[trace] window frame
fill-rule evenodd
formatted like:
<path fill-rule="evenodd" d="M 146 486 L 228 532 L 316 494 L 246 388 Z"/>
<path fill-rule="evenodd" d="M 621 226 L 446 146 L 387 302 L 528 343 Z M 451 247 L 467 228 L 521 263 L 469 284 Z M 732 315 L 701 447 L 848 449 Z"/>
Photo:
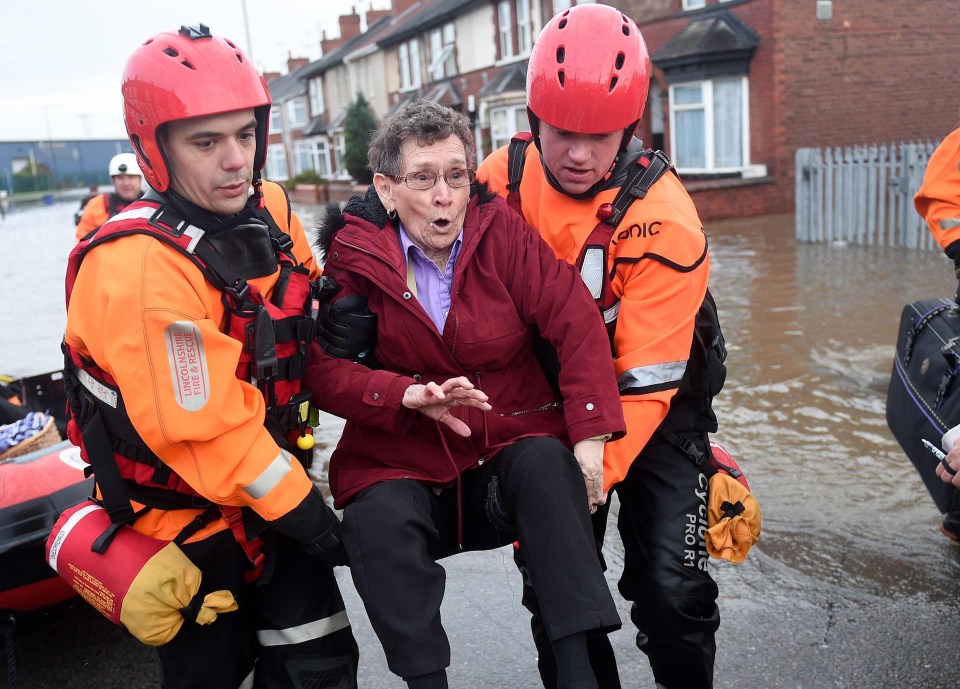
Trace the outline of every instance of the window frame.
<path fill-rule="evenodd" d="M 286 157 L 285 147 L 281 144 L 275 144 L 267 147 L 267 154 L 265 163 L 267 179 L 278 181 L 289 179 L 289 174 L 288 163 Z"/>
<path fill-rule="evenodd" d="M 307 99 L 301 96 L 289 99 L 285 102 L 287 118 L 291 129 L 302 128 L 308 124 L 309 119 Z"/>
<path fill-rule="evenodd" d="M 453 22 L 448 22 L 443 25 L 434 28 L 429 34 L 431 62 L 427 69 L 428 75 L 435 81 L 454 76 L 458 73 L 456 64 L 455 45 L 455 30 Z"/>
<path fill-rule="evenodd" d="M 335 171 L 333 175 L 335 179 L 347 180 L 352 179 L 350 174 L 343 163 L 343 159 L 345 155 L 345 136 L 344 129 L 340 128 L 331 132 L 332 144 L 330 147 L 333 157 Z"/>
<path fill-rule="evenodd" d="M 400 61 L 401 81 L 400 92 L 410 91 L 419 88 L 422 83 L 420 71 L 420 55 L 419 42 L 417 38 L 413 38 L 408 41 L 401 43 L 398 49 Z"/>
<path fill-rule="evenodd" d="M 533 9 L 531 0 L 514 0 L 514 4 L 516 13 L 517 35 L 517 42 L 518 56 L 523 57 L 528 56 L 532 50 L 533 38 Z M 521 14 L 521 7 L 524 8 L 524 15 Z"/>
<path fill-rule="evenodd" d="M 742 173 L 751 167 L 749 154 L 750 140 L 749 76 L 741 75 L 681 82 L 670 85 L 668 94 L 670 135 L 669 139 L 670 153 L 678 172 L 686 174 L 711 175 Z M 740 164 L 736 166 L 725 166 L 721 167 L 716 165 L 717 144 L 715 134 L 716 125 L 714 90 L 715 82 L 739 80 L 740 90 L 741 137 Z M 694 111 L 702 108 L 704 115 L 703 131 L 705 160 L 703 167 L 684 166 L 677 143 L 678 130 L 676 118 L 677 112 Z M 701 103 L 676 105 L 676 88 L 688 87 L 698 85 L 701 89 Z"/>
<path fill-rule="evenodd" d="M 500 59 L 505 60 L 515 57 L 513 45 L 513 24 L 510 0 L 500 0 L 497 5 L 498 25 L 498 40 L 500 51 Z"/>
<path fill-rule="evenodd" d="M 706 5 L 706 0 L 682 0 L 682 11 L 690 11 L 704 8 Z"/>
<path fill-rule="evenodd" d="M 512 137 L 518 132 L 526 131 L 530 128 L 527 119 L 527 112 L 525 103 L 520 102 L 518 103 L 507 103 L 495 105 L 490 107 L 488 118 L 489 117 L 491 150 L 494 151 L 509 143 Z M 520 127 L 505 136 L 497 132 L 495 126 L 495 121 L 497 114 L 502 112 L 509 113 L 508 116 L 513 116 L 513 125 Z M 521 122 L 526 123 L 526 127 L 521 126 Z"/>
<path fill-rule="evenodd" d="M 276 105 L 278 104 L 272 104 L 270 111 L 270 116 L 269 129 L 270 133 L 282 133 L 284 130 L 283 108 Z"/>
<path fill-rule="evenodd" d="M 323 114 L 325 107 L 322 84 L 322 77 L 316 77 L 309 80 L 308 87 L 310 110 L 310 115 L 315 116 Z"/>

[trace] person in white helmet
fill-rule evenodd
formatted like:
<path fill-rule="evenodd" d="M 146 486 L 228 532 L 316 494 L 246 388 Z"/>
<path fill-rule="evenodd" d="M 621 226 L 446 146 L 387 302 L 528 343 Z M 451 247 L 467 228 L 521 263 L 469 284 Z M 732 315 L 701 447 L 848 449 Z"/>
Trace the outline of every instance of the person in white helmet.
<path fill-rule="evenodd" d="M 119 153 L 109 161 L 108 172 L 114 184 L 114 191 L 95 196 L 83 204 L 77 218 L 76 235 L 77 241 L 94 231 L 132 202 L 140 197 L 142 192 L 142 173 L 133 153 Z"/>

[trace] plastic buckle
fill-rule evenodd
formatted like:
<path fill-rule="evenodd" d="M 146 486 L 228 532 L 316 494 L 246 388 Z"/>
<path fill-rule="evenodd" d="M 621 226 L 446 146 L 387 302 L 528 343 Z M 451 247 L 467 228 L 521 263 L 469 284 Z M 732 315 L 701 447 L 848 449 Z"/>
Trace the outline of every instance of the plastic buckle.
<path fill-rule="evenodd" d="M 225 288 L 225 291 L 240 301 L 244 301 L 249 294 L 250 290 L 249 286 L 243 277 L 237 279 L 234 284 Z"/>

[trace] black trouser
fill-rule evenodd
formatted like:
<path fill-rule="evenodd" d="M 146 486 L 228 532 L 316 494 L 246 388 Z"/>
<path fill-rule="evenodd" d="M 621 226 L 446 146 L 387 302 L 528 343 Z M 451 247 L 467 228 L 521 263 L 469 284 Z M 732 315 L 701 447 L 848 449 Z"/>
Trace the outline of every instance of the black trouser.
<path fill-rule="evenodd" d="M 553 438 L 526 438 L 507 447 L 482 466 L 461 475 L 462 546 L 465 551 L 496 548 L 520 540 L 526 554 L 531 583 L 541 599 L 546 635 L 551 641 L 588 630 L 609 631 L 620 627 L 620 619 L 597 559 L 588 516 L 585 485 L 574 455 Z M 459 552 L 457 486 L 437 492 L 419 481 L 398 479 L 383 482 L 365 489 L 345 508 L 341 534 L 350 557 L 352 576 L 392 672 L 406 679 L 443 670 L 450 664 L 450 645 L 439 616 L 445 583 L 445 570 L 436 560 Z M 497 488 L 499 506 L 488 516 L 487 504 L 491 484 Z"/>
<path fill-rule="evenodd" d="M 620 503 L 618 525 L 624 548 L 624 568 L 618 587 L 625 599 L 632 601 L 631 618 L 638 629 L 637 646 L 648 656 L 656 682 L 668 689 L 708 689 L 712 686 L 716 645 L 714 635 L 719 626 L 718 590 L 707 569 L 708 558 L 703 537 L 706 526 L 706 477 L 686 454 L 656 434 L 632 465 L 625 479 L 615 487 Z M 541 678 L 546 689 L 556 688 L 556 672 L 550 645 L 544 642 L 536 598 L 524 578 L 523 604 L 533 613 L 531 624 L 540 659 Z M 619 689 L 620 685 L 612 649 L 606 636 L 590 637 L 590 657 L 601 689 Z M 593 515 L 599 550 L 605 530 L 606 512 Z M 702 452 L 706 452 L 707 439 L 704 434 L 688 435 Z M 518 557 L 522 571 L 524 558 Z"/>
<path fill-rule="evenodd" d="M 245 556 L 228 530 L 204 540 L 182 546 L 183 551 L 203 572 L 201 594 L 226 588 L 237 596 L 239 610 L 221 615 L 210 626 L 203 626 L 187 621 L 171 642 L 158 648 L 163 689 L 237 689 L 242 686 L 260 689 L 301 689 L 317 686 L 334 689 L 355 689 L 359 655 L 336 580 L 331 569 L 317 558 L 304 552 L 299 544 L 270 532 L 266 549 L 268 561 L 258 584 L 244 584 L 243 579 Z"/>

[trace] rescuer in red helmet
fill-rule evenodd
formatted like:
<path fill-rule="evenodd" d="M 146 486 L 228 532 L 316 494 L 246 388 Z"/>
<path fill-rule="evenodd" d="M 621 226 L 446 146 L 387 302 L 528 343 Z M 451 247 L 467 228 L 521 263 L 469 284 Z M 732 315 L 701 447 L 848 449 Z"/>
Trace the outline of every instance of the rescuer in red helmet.
<path fill-rule="evenodd" d="M 101 501 L 115 524 L 163 541 L 174 540 L 202 573 L 201 594 L 224 589 L 233 593 L 240 607 L 207 624 L 188 608 L 180 611 L 188 620 L 172 640 L 157 648 L 164 688 L 306 687 L 322 675 L 326 687 L 356 688 L 358 650 L 332 568 L 345 563 L 338 520 L 307 472 L 312 458 L 311 399 L 301 385 L 314 323 L 309 310 L 319 274 L 310 246 L 282 188 L 259 178 L 265 160 L 271 99 L 261 76 L 240 48 L 201 25 L 158 34 L 134 50 L 121 80 L 126 128 L 149 192 L 79 243 L 71 255 L 67 274 L 66 378 L 70 410 L 69 434 L 93 469 Z M 123 557 L 104 538 L 104 557 Z"/>
<path fill-rule="evenodd" d="M 627 428 L 627 436 L 604 446 L 604 490 L 617 492 L 620 503 L 618 525 L 625 548 L 625 565 L 618 589 L 632 603 L 631 616 L 638 628 L 637 645 L 649 658 L 658 687 L 685 689 L 712 688 L 718 610 L 716 585 L 708 572 L 706 543 L 709 434 L 718 428 L 710 401 L 723 384 L 725 351 L 713 300 L 707 290 L 710 262 L 706 239 L 695 206 L 663 153 L 647 150 L 632 136 L 644 111 L 651 76 L 647 50 L 636 24 L 618 10 L 602 4 L 584 4 L 559 13 L 544 27 L 531 52 L 527 72 L 527 103 L 531 132 L 520 134 L 484 161 L 477 175 L 510 202 L 562 258 L 578 266 L 607 323 Z M 523 599 L 534 614 L 532 622 L 544 685 L 554 688 L 556 672 L 533 592 L 527 585 Z M 597 636 L 590 655 L 601 687 L 620 687 L 613 654 L 606 637 Z M 606 509 L 594 516 L 599 544 L 605 529 Z M 516 555 L 524 569 L 522 543 Z"/>

